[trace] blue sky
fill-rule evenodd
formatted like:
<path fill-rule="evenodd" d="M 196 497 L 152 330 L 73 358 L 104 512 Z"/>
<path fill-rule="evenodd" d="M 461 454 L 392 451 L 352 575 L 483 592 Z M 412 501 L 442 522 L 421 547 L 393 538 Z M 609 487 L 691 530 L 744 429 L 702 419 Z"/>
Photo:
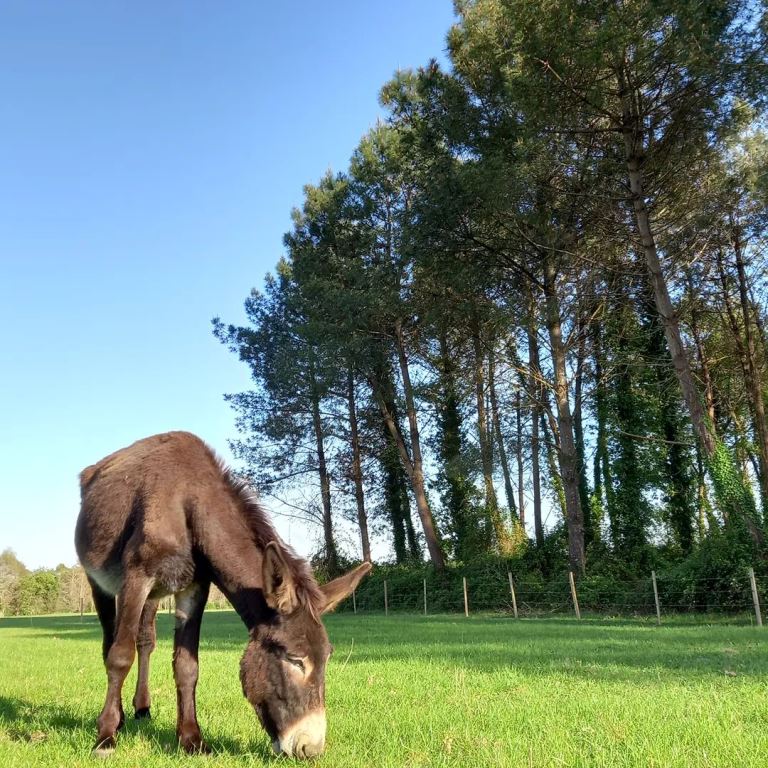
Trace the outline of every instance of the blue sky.
<path fill-rule="evenodd" d="M 292 207 L 300 203 L 302 184 L 316 181 L 326 169 L 342 170 L 360 137 L 381 115 L 377 91 L 398 67 L 415 67 L 444 54 L 445 36 L 453 18 L 451 0 L 335 0 L 331 2 L 172 2 L 154 3 L 4 0 L 0 9 L 0 550 L 10 546 L 30 568 L 75 562 L 72 534 L 78 508 L 77 475 L 81 468 L 137 438 L 170 429 L 194 430 L 226 456 L 226 440 L 234 435 L 233 416 L 221 394 L 249 387 L 246 370 L 210 334 L 210 318 L 243 321 L 242 301 L 279 258 Z M 306 553 L 312 541 L 297 525 L 279 524 L 285 536 Z"/>

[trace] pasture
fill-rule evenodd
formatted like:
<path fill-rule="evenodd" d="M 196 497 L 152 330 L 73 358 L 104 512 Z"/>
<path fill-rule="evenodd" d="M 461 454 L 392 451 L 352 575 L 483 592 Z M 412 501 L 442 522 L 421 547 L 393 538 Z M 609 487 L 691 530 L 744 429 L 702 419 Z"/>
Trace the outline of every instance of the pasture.
<path fill-rule="evenodd" d="M 335 650 L 327 675 L 328 744 L 326 754 L 315 763 L 322 768 L 413 766 L 736 766 L 765 766 L 768 753 L 768 658 L 762 631 L 748 626 L 673 622 L 661 627 L 640 621 L 547 619 L 523 620 L 490 617 L 331 615 L 326 622 Z M 100 630 L 95 617 L 61 617 L 0 619 L 0 765 L 6 768 L 37 766 L 92 766 L 99 763 L 89 755 L 106 682 L 100 656 Z M 237 670 L 247 633 L 233 612 L 210 612 L 205 615 L 200 651 L 199 716 L 204 736 L 213 749 L 212 756 L 190 757 L 177 751 L 175 741 L 175 692 L 171 670 L 172 618 L 158 616 L 159 645 L 152 659 L 152 721 L 134 721 L 130 705 L 135 679 L 135 667 L 123 692 L 127 721 L 109 768 L 205 765 L 210 768 L 286 764 L 286 758 L 273 758 L 270 746 L 240 688 Z"/>

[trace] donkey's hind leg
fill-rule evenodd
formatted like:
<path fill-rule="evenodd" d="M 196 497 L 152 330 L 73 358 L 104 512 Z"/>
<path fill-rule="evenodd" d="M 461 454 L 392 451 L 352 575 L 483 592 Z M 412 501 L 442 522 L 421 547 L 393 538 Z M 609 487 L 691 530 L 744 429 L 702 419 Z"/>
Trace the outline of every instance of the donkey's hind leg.
<path fill-rule="evenodd" d="M 88 577 L 88 581 L 90 585 L 95 609 L 102 628 L 102 655 L 105 665 L 109 651 L 114 641 L 116 614 L 116 602 L 115 597 L 103 591 L 94 580 Z M 118 730 L 124 725 L 124 715 L 121 704 L 120 711 L 120 717 L 118 725 Z"/>
<path fill-rule="evenodd" d="M 138 671 L 136 689 L 133 701 L 135 719 L 150 718 L 149 670 L 150 666 L 150 657 L 156 646 L 156 625 L 155 620 L 158 607 L 158 600 L 148 598 L 143 608 L 140 619 L 136 646 L 138 654 Z"/>
<path fill-rule="evenodd" d="M 102 655 L 105 662 L 109 651 L 114 640 L 116 610 L 115 597 L 105 592 L 88 576 L 88 580 L 91 590 L 95 609 L 101 625 L 103 634 L 102 647 Z"/>
<path fill-rule="evenodd" d="M 142 574 L 125 573 L 122 587 L 117 597 L 117 613 L 114 640 L 106 655 L 106 663 L 108 683 L 106 700 L 98 721 L 98 735 L 93 754 L 102 755 L 109 754 L 115 746 L 117 731 L 123 717 L 121 699 L 122 686 L 134 660 L 141 613 L 152 586 L 152 581 Z"/>

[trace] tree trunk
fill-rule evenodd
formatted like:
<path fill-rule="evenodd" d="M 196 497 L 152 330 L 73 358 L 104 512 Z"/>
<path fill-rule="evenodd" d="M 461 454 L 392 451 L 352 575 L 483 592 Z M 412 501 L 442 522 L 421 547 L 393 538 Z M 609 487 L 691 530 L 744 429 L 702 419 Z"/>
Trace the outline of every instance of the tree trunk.
<path fill-rule="evenodd" d="M 577 468 L 579 480 L 579 493 L 584 525 L 585 546 L 589 546 L 593 539 L 594 535 L 592 524 L 589 491 L 585 469 L 585 454 L 584 435 L 582 418 L 583 386 L 583 371 L 586 352 L 586 334 L 582 318 L 580 317 L 578 331 L 577 361 L 575 375 L 574 398 L 574 433 L 577 457 Z"/>
<path fill-rule="evenodd" d="M 488 354 L 488 376 L 492 423 L 495 435 L 498 453 L 504 481 L 505 492 L 509 511 L 513 522 L 518 518 L 508 461 L 500 420 L 495 378 L 495 350 L 491 347 Z M 523 523 L 522 516 L 519 521 Z"/>
<path fill-rule="evenodd" d="M 568 387 L 566 371 L 566 352 L 562 337 L 559 303 L 556 284 L 556 271 L 551 254 L 547 253 L 544 260 L 544 287 L 547 328 L 550 340 L 555 380 L 555 392 L 559 438 L 560 466 L 565 500 L 568 535 L 570 566 L 575 573 L 583 575 L 585 567 L 585 552 L 583 514 L 580 503 L 579 488 L 578 460 L 574 436 L 573 423 L 568 394 Z"/>
<path fill-rule="evenodd" d="M 666 458 L 663 472 L 666 483 L 666 501 L 669 524 L 682 551 L 687 555 L 692 551 L 695 539 L 694 534 L 696 512 L 695 507 L 696 490 L 690 449 L 686 444 L 688 435 L 684 430 L 679 405 L 679 399 L 673 373 L 669 366 L 658 364 L 655 368 L 655 375 L 663 434 L 666 444 Z M 650 334 L 648 340 L 648 353 L 652 360 L 663 360 L 667 355 L 664 333 L 654 310 L 652 297 L 647 294 L 644 306 L 646 320 L 650 325 Z"/>
<path fill-rule="evenodd" d="M 696 442 L 695 445 L 696 469 L 697 487 L 697 520 L 699 539 L 699 543 L 705 540 L 707 529 L 714 530 L 719 528 L 709 497 L 706 479 L 706 475 L 702 451 L 700 443 Z"/>
<path fill-rule="evenodd" d="M 624 141 L 625 158 L 636 225 L 652 287 L 656 308 L 662 323 L 670 354 L 694 429 L 708 457 L 714 455 L 716 446 L 714 437 L 708 426 L 691 371 L 680 333 L 677 316 L 672 304 L 661 266 L 646 204 L 642 166 L 644 128 L 633 103 L 633 96 L 630 92 L 623 63 L 619 63 L 616 70 L 617 81 L 622 103 L 622 133 Z"/>
<path fill-rule="evenodd" d="M 612 382 L 615 407 L 614 414 L 615 424 L 618 428 L 614 457 L 614 469 L 615 489 L 609 511 L 610 528 L 614 549 L 624 561 L 636 566 L 643 564 L 646 539 L 646 530 L 649 523 L 649 508 L 644 496 L 644 486 L 646 482 L 646 474 L 641 466 L 639 441 L 633 436 L 644 433 L 645 426 L 634 383 L 637 367 L 627 360 L 616 364 Z M 622 311 L 620 306 L 612 309 L 618 316 Z"/>
<path fill-rule="evenodd" d="M 750 465 L 756 477 L 759 477 L 759 470 L 758 459 L 750 449 L 752 442 L 747 427 L 743 421 L 733 408 L 730 409 L 730 415 L 736 439 L 734 445 L 734 451 L 740 466 L 743 482 L 748 485 L 751 484 L 750 473 Z"/>
<path fill-rule="evenodd" d="M 383 399 L 379 398 L 379 404 L 388 427 L 396 443 L 411 484 L 431 561 L 436 569 L 443 570 L 446 564 L 440 545 L 436 528 L 427 498 L 423 470 L 423 463 L 416 411 L 401 321 L 397 319 L 394 329 L 399 363 L 403 384 L 410 435 L 412 458 L 408 453 L 402 434 L 384 404 Z"/>
<path fill-rule="evenodd" d="M 746 352 L 748 376 L 745 382 L 746 388 L 750 395 L 755 436 L 759 453 L 759 476 L 761 487 L 763 517 L 768 511 L 768 427 L 761 384 L 762 378 L 757 364 L 755 342 L 753 334 L 747 281 L 740 228 L 732 221 L 732 235 L 737 271 L 740 301 L 746 342 Z"/>
<path fill-rule="evenodd" d="M 602 333 L 599 323 L 593 323 L 593 355 L 595 375 L 595 406 L 597 425 L 597 430 L 594 465 L 594 477 L 595 497 L 600 505 L 601 509 L 605 511 L 612 503 L 613 482 L 608 448 L 607 427 L 608 396 L 603 369 Z"/>
<path fill-rule="evenodd" d="M 407 496 L 407 492 L 404 487 L 405 480 L 398 446 L 390 431 L 387 421 L 383 419 L 382 424 L 385 442 L 386 446 L 380 457 L 384 478 L 384 495 L 385 505 L 391 521 L 395 559 L 397 564 L 402 564 L 408 561 L 409 553 L 406 546 L 405 527 L 405 522 L 402 510 L 402 501 L 403 495 Z M 374 392 L 375 400 L 379 402 L 378 395 Z M 386 405 L 381 410 L 383 415 L 384 409 L 389 410 Z"/>
<path fill-rule="evenodd" d="M 741 335 L 742 331 L 731 300 L 729 282 L 724 260 L 724 255 L 720 249 L 716 253 L 716 261 L 721 282 L 724 305 L 733 340 L 738 353 L 747 399 L 755 442 L 759 450 L 758 467 L 756 474 L 761 487 L 761 506 L 764 512 L 767 507 L 768 497 L 764 483 L 768 480 L 768 464 L 763 454 L 764 442 L 766 429 L 764 404 L 760 384 L 760 378 L 755 360 L 755 352 L 748 307 L 745 311 L 743 302 L 746 298 L 746 291 L 742 292 L 741 280 L 744 270 L 738 235 L 734 235 L 734 244 L 737 265 L 741 262 L 741 275 L 739 275 L 739 286 L 742 314 L 742 318 L 745 324 L 746 347 Z"/>
<path fill-rule="evenodd" d="M 757 303 L 754 296 L 754 291 L 750 289 L 750 293 L 749 297 L 751 306 L 753 307 L 752 318 L 755 324 L 762 349 L 763 357 L 768 357 L 768 336 L 766 332 L 766 328 Z"/>
<path fill-rule="evenodd" d="M 551 424 L 542 411 L 540 419 L 540 430 L 545 446 L 548 473 L 559 509 L 561 518 L 567 521 L 567 513 L 565 496 L 563 488 L 562 478 L 558 466 L 558 454 L 559 450 L 557 440 L 553 434 Z"/>
<path fill-rule="evenodd" d="M 443 327 L 440 333 L 440 389 L 438 411 L 439 457 L 442 464 L 441 497 L 443 508 L 447 511 L 454 542 L 454 558 L 461 562 L 469 562 L 475 557 L 492 549 L 493 535 L 486 525 L 478 526 L 474 502 L 475 487 L 469 476 L 468 465 L 463 455 L 463 444 L 462 415 L 457 390 L 455 366 L 449 345 L 447 330 Z"/>
<path fill-rule="evenodd" d="M 628 162 L 630 184 L 637 225 L 653 290 L 656 307 L 663 325 L 669 351 L 675 371 L 695 430 L 707 456 L 712 456 L 715 450 L 715 440 L 707 425 L 705 416 L 691 372 L 687 356 L 683 345 L 676 314 L 672 305 L 658 255 L 643 194 L 642 176 L 638 159 L 631 156 Z"/>
<path fill-rule="evenodd" d="M 708 362 L 705 353 L 699 330 L 698 319 L 698 313 L 696 304 L 692 278 L 689 270 L 687 277 L 687 284 L 689 297 L 690 311 L 690 324 L 701 372 L 701 378 L 704 385 L 704 390 L 706 409 L 707 414 L 712 424 L 716 423 L 716 418 L 714 394 Z"/>
<path fill-rule="evenodd" d="M 330 479 L 325 458 L 323 429 L 320 411 L 320 401 L 314 363 L 310 361 L 310 380 L 313 426 L 315 435 L 321 495 L 324 541 L 325 551 L 328 570 L 332 574 L 338 572 L 338 560 L 332 525 L 330 487 Z"/>
<path fill-rule="evenodd" d="M 518 499 L 519 517 L 521 525 L 525 524 L 524 472 L 523 441 L 522 416 L 522 397 L 521 386 L 517 387 L 515 401 L 516 433 L 516 458 L 518 477 Z"/>
<path fill-rule="evenodd" d="M 636 224 L 652 286 L 656 308 L 663 325 L 669 352 L 695 432 L 711 469 L 714 462 L 718 462 L 718 471 L 723 473 L 723 477 L 711 476 L 718 492 L 719 502 L 741 517 L 750 536 L 761 553 L 763 548 L 763 535 L 756 523 L 753 510 L 749 509 L 748 488 L 733 488 L 733 473 L 738 471 L 721 442 L 719 451 L 714 426 L 706 417 L 693 377 L 680 332 L 677 316 L 673 307 L 661 265 L 646 203 L 642 166 L 643 123 L 633 111 L 633 104 L 622 66 L 618 66 L 617 73 L 619 91 L 623 102 L 622 131 L 624 139 L 625 157 Z"/>
<path fill-rule="evenodd" d="M 384 478 L 384 492 L 385 504 L 391 520 L 393 536 L 393 545 L 396 563 L 400 564 L 420 559 L 421 553 L 415 540 L 405 468 L 406 464 L 403 460 L 399 443 L 390 428 L 390 424 L 394 424 L 396 433 L 402 440 L 402 431 L 395 396 L 395 388 L 392 371 L 386 354 L 382 353 L 373 375 L 369 377 L 374 398 L 380 408 L 383 417 L 382 424 L 384 441 L 386 446 L 380 457 Z M 391 421 L 384 417 L 389 414 Z"/>
<path fill-rule="evenodd" d="M 532 406 L 531 419 L 531 472 L 533 499 L 534 528 L 537 545 L 542 546 L 544 541 L 541 501 L 540 472 L 540 453 L 539 422 L 542 416 L 542 406 L 541 402 L 542 394 L 541 373 L 539 365 L 538 339 L 535 318 L 535 307 L 532 292 L 529 296 L 529 315 L 527 328 L 529 368 L 528 381 L 528 399 Z"/>
<path fill-rule="evenodd" d="M 504 532 L 498 509 L 498 503 L 493 482 L 493 474 L 492 459 L 490 442 L 487 430 L 487 420 L 485 406 L 484 358 L 479 319 L 474 311 L 472 317 L 472 336 L 474 355 L 474 377 L 476 401 L 477 425 L 484 485 L 484 496 L 486 510 L 495 534 L 497 544 L 501 545 L 504 540 Z"/>
<path fill-rule="evenodd" d="M 404 437 L 387 406 L 381 397 L 380 393 L 376 392 L 376 398 L 387 428 L 396 446 L 416 499 L 417 508 L 424 530 L 431 561 L 437 569 L 443 569 L 445 565 L 444 559 L 438 543 L 436 530 L 427 499 L 422 466 L 420 459 L 418 465 L 410 458 Z M 413 550 L 415 543 L 413 535 L 409 535 L 409 549 Z M 408 521 L 404 519 L 407 534 L 408 532 Z"/>
<path fill-rule="evenodd" d="M 405 526 L 406 538 L 410 560 L 416 562 L 422 562 L 422 555 L 416 534 L 412 518 L 410 500 L 406 486 L 404 483 L 401 487 L 401 502 L 403 513 L 403 518 Z"/>
<path fill-rule="evenodd" d="M 540 451 L 539 440 L 538 410 L 534 409 L 531 419 L 531 474 L 533 498 L 533 508 L 535 540 L 538 545 L 542 545 L 544 541 L 541 500 L 540 460 L 539 451 Z"/>
<path fill-rule="evenodd" d="M 734 344 L 738 353 L 740 365 L 748 399 L 751 399 L 751 394 L 749 388 L 749 369 L 747 357 L 747 351 L 741 337 L 741 332 L 736 314 L 731 301 L 729 283 L 722 250 L 718 249 L 716 252 L 716 261 L 722 289 L 722 296 L 727 318 Z"/>
<path fill-rule="evenodd" d="M 353 475 L 358 523 L 360 532 L 363 561 L 371 562 L 371 555 L 367 517 L 365 507 L 360 450 L 357 417 L 355 399 L 355 385 L 353 373 L 351 367 L 348 371 L 348 404 L 353 460 Z"/>

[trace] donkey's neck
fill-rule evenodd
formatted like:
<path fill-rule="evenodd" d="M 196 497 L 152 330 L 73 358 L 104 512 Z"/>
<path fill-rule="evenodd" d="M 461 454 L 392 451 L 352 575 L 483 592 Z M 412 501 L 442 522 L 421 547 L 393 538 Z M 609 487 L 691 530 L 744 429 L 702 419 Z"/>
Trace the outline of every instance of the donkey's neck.
<path fill-rule="evenodd" d="M 196 532 L 199 549 L 210 567 L 210 578 L 225 595 L 249 630 L 272 616 L 272 610 L 267 606 L 263 591 L 263 551 L 255 541 L 251 530 L 234 500 L 218 498 L 214 514 L 199 518 Z"/>
<path fill-rule="evenodd" d="M 268 619 L 273 613 L 272 609 L 267 605 L 263 590 L 262 571 L 263 556 L 260 550 L 252 541 L 240 539 L 237 546 L 227 547 L 224 556 L 208 556 L 212 580 L 224 594 L 249 630 Z"/>
<path fill-rule="evenodd" d="M 267 605 L 261 587 L 239 587 L 232 589 L 220 584 L 219 586 L 245 625 L 249 632 L 259 625 L 270 619 L 274 614 L 274 610 Z"/>

